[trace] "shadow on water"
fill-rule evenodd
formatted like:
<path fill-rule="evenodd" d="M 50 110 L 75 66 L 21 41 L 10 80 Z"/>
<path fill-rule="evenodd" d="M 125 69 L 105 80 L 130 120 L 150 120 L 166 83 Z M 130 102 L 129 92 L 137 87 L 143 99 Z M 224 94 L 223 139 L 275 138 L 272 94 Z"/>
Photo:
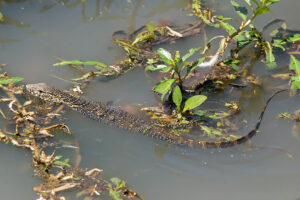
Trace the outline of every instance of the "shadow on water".
<path fill-rule="evenodd" d="M 247 144 L 225 149 L 194 149 L 169 145 L 159 140 L 104 125 L 86 118 L 73 111 L 68 111 L 64 117 L 75 135 L 62 139 L 74 144 L 78 143 L 82 158 L 80 168 L 103 168 L 106 178 L 117 176 L 126 180 L 129 185 L 148 199 L 255 199 L 274 200 L 289 199 L 294 200 L 300 197 L 299 187 L 300 181 L 300 156 L 299 140 L 295 139 L 295 130 L 290 127 L 299 127 L 298 123 L 275 119 L 277 114 L 298 109 L 299 97 L 288 98 L 286 93 L 274 98 L 267 110 L 259 134 L 252 139 L 252 146 Z M 67 87 L 66 83 L 57 81 L 54 76 L 70 79 L 78 76 L 78 73 L 67 67 L 61 68 L 51 66 L 56 62 L 56 58 L 90 60 L 99 60 L 105 63 L 111 63 L 121 59 L 124 54 L 111 40 L 111 33 L 122 29 L 129 33 L 150 21 L 170 21 L 178 25 L 187 23 L 191 20 L 183 9 L 189 1 L 162 0 L 148 1 L 138 0 L 134 1 L 108 0 L 83 1 L 79 0 L 37 1 L 8 1 L 0 0 L 0 8 L 6 20 L 0 28 L 1 32 L 1 63 L 7 63 L 7 72 L 26 78 L 26 82 L 45 82 L 61 88 Z M 88 98 L 105 102 L 112 100 L 133 105 L 140 103 L 154 106 L 156 102 L 151 91 L 153 81 L 146 79 L 142 69 L 136 69 L 117 79 L 107 82 L 93 81 L 84 93 Z M 36 180 L 31 177 L 32 171 L 26 165 L 29 161 L 22 151 L 1 143 L 0 192 L 8 195 L 6 199 L 30 199 L 37 198 L 31 190 L 36 184 Z M 251 85 L 245 89 L 233 89 L 235 95 L 232 99 L 238 100 L 243 111 L 237 120 L 242 123 L 246 119 L 248 124 L 241 128 L 240 133 L 247 133 L 253 126 L 268 96 L 273 92 L 272 85 L 282 85 L 269 77 L 270 73 L 259 60 L 248 61 L 249 71 L 259 77 L 265 86 L 261 87 Z M 255 21 L 260 27 L 274 16 L 285 19 L 291 27 L 299 29 L 298 16 L 299 0 L 282 1 L 272 9 L 272 14 L 259 21 Z M 186 49 L 202 45 L 198 35 L 165 47 L 169 49 Z M 223 1 L 212 1 L 205 4 L 228 15 L 232 13 Z M 279 62 L 279 66 L 285 66 L 289 59 L 283 55 Z M 222 99 L 221 95 L 214 94 L 217 103 L 224 102 L 230 99 Z M 68 149 L 69 157 L 74 157 L 74 152 Z M 294 159 L 289 158 L 287 152 L 293 155 Z M 16 193 L 15 188 L 21 188 Z M 11 160 L 12 155 L 17 159 Z"/>

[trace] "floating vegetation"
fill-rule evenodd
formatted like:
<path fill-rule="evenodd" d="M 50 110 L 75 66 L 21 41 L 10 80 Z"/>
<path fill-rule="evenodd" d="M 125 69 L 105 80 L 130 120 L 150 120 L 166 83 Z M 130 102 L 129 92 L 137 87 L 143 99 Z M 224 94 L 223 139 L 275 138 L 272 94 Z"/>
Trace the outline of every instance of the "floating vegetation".
<path fill-rule="evenodd" d="M 161 24 L 157 25 L 153 22 L 149 22 L 146 26 L 142 26 L 135 31 L 129 34 L 127 39 L 117 38 L 118 35 L 126 35 L 125 31 L 117 31 L 111 35 L 113 40 L 126 51 L 127 55 L 123 60 L 112 65 L 108 65 L 95 61 L 80 61 L 78 60 L 57 62 L 54 66 L 67 65 L 74 65 L 85 73 L 81 77 L 73 79 L 73 81 L 84 82 L 98 76 L 115 78 L 138 66 L 146 66 L 144 70 L 152 72 L 159 73 L 162 77 L 153 88 L 154 92 L 159 95 L 164 106 L 161 110 L 171 109 L 171 115 L 164 113 L 162 114 L 147 110 L 152 117 L 163 121 L 176 122 L 180 124 L 188 124 L 191 119 L 193 120 L 194 116 L 207 117 L 211 119 L 220 119 L 240 112 L 239 106 L 234 101 L 225 105 L 231 110 L 228 113 L 224 112 L 222 117 L 218 117 L 214 114 L 209 116 L 204 113 L 208 112 L 197 108 L 206 101 L 207 96 L 202 93 L 214 90 L 223 90 L 229 85 L 242 88 L 250 84 L 261 87 L 262 85 L 258 77 L 251 74 L 247 75 L 247 70 L 244 65 L 242 50 L 246 47 L 253 46 L 255 51 L 258 53 L 257 57 L 264 54 L 266 66 L 270 69 L 276 66 L 276 60 L 273 52 L 277 49 L 286 50 L 290 45 L 299 41 L 299 32 L 284 31 L 280 28 L 271 32 L 272 41 L 267 41 L 263 36 L 263 32 L 273 24 L 279 22 L 275 20 L 267 25 L 260 31 L 252 24 L 253 20 L 260 16 L 269 12 L 270 6 L 280 1 L 279 0 L 245 1 L 247 7 L 241 5 L 235 1 L 230 1 L 234 10 L 239 18 L 230 18 L 219 15 L 214 15 L 212 11 L 208 8 L 203 8 L 200 0 L 193 0 L 191 6 L 191 15 L 198 17 L 200 21 L 195 22 L 190 25 L 181 27 L 174 27 L 168 24 Z M 190 48 L 188 53 L 182 54 L 178 51 L 172 53 L 165 49 L 159 48 L 156 52 L 152 50 L 152 46 L 167 42 L 170 43 L 175 41 L 195 34 L 205 30 L 205 26 L 210 26 L 217 29 L 222 29 L 226 31 L 226 35 L 218 35 L 208 40 L 204 46 Z M 297 60 L 292 54 L 291 59 L 290 69 L 295 71 L 295 74 L 291 76 L 291 89 L 295 92 L 300 86 L 298 83 L 298 77 Z M 211 47 L 212 42 L 217 39 L 220 40 L 217 52 L 211 56 L 203 56 Z M 80 66 L 93 65 L 95 69 L 88 72 Z M 223 54 L 228 48 L 231 54 L 223 59 Z M 234 83 L 239 77 L 244 84 L 238 84 Z M 190 60 L 200 54 L 201 57 L 195 60 Z M 206 72 L 202 72 L 201 69 L 206 69 Z M 282 77 L 282 75 L 277 75 L 277 77 Z"/>
<path fill-rule="evenodd" d="M 68 158 L 56 154 L 54 147 L 62 144 L 51 143 L 48 139 L 54 137 L 54 132 L 60 132 L 66 134 L 72 134 L 69 128 L 65 123 L 55 124 L 52 121 L 53 118 L 59 116 L 62 109 L 55 110 L 52 104 L 47 103 L 42 105 L 33 103 L 35 100 L 26 96 L 23 91 L 23 86 L 15 86 L 15 83 L 24 79 L 20 77 L 9 77 L 6 73 L 0 74 L 0 87 L 6 96 L 1 98 L 0 103 L 8 105 L 6 110 L 0 109 L 0 113 L 5 120 L 14 122 L 15 130 L 11 130 L 3 127 L 0 131 L 0 141 L 26 149 L 32 152 L 32 164 L 34 168 L 34 175 L 45 180 L 42 184 L 32 189 L 40 195 L 39 199 L 65 199 L 62 193 L 69 190 L 79 191 L 77 196 L 85 196 L 91 199 L 107 194 L 116 200 L 125 198 L 134 199 L 143 199 L 141 196 L 127 187 L 125 182 L 116 177 L 108 181 L 101 178 L 103 170 L 95 168 L 90 170 L 83 170 L 72 164 Z M 21 100 L 25 95 L 28 99 L 22 104 Z"/>
<path fill-rule="evenodd" d="M 78 77 L 74 77 L 71 81 L 77 83 L 73 91 L 76 96 L 55 89 L 61 96 L 50 99 L 43 99 L 53 101 L 40 104 L 36 103 L 37 99 L 23 93 L 23 86 L 16 86 L 15 83 L 22 81 L 23 77 L 11 77 L 4 73 L 0 74 L 0 87 L 6 96 L 0 99 L 1 103 L 8 106 L 0 110 L 1 116 L 8 121 L 13 121 L 15 126 L 13 130 L 6 128 L 0 129 L 0 141 L 32 151 L 34 174 L 45 181 L 32 189 L 40 195 L 39 199 L 65 199 L 63 191 L 76 190 L 78 197 L 85 197 L 91 199 L 98 197 L 110 197 L 115 200 L 126 199 L 144 199 L 140 195 L 129 189 L 124 181 L 116 177 L 106 180 L 101 178 L 103 171 L 97 168 L 83 170 L 67 158 L 56 154 L 54 147 L 61 144 L 55 143 L 50 143 L 48 139 L 54 137 L 56 132 L 67 134 L 71 134 L 69 127 L 63 122 L 53 124 L 53 119 L 60 118 L 64 106 L 55 107 L 53 100 L 63 96 L 68 96 L 63 100 L 55 103 L 62 103 L 94 119 L 105 119 L 109 124 L 133 131 L 140 132 L 181 145 L 219 148 L 232 146 L 246 142 L 257 133 L 266 108 L 271 99 L 277 94 L 286 90 L 280 90 L 272 95 L 267 101 L 253 129 L 243 136 L 234 134 L 240 128 L 233 122 L 233 116 L 241 112 L 241 107 L 235 100 L 225 103 L 226 111 L 209 110 L 204 108 L 205 103 L 209 100 L 211 91 L 226 91 L 227 86 L 242 89 L 250 85 L 257 87 L 263 87 L 260 78 L 248 72 L 243 50 L 249 46 L 256 54 L 256 59 L 263 55 L 262 62 L 266 64 L 267 70 L 277 67 L 276 52 L 283 52 L 290 55 L 289 73 L 271 74 L 272 77 L 290 81 L 291 94 L 295 95 L 300 87 L 300 62 L 295 56 L 300 54 L 300 32 L 287 29 L 282 21 L 275 20 L 266 25 L 262 30 L 258 30 L 252 23 L 254 19 L 269 12 L 271 6 L 280 0 L 244 1 L 246 6 L 241 6 L 237 1 L 231 1 L 232 6 L 238 18 L 231 18 L 216 14 L 208 8 L 203 8 L 200 0 L 192 0 L 191 5 L 191 15 L 199 20 L 184 26 L 173 26 L 169 24 L 158 24 L 151 22 L 128 34 L 121 30 L 112 33 L 112 40 L 126 52 L 126 56 L 121 60 L 110 65 L 97 61 L 66 60 L 60 59 L 52 66 L 71 66 L 83 74 Z M 99 77 L 106 80 L 116 78 L 137 67 L 143 67 L 146 73 L 156 73 L 156 84 L 153 88 L 153 92 L 160 97 L 160 107 L 148 107 L 140 106 L 142 111 L 146 111 L 150 116 L 150 120 L 146 121 L 122 111 L 111 109 L 108 105 L 95 104 L 80 100 L 77 96 L 92 78 Z M 206 40 L 203 46 L 190 48 L 185 54 L 179 51 L 171 52 L 164 48 L 152 49 L 156 46 L 165 43 L 170 43 L 203 32 L 207 26 L 225 31 L 225 35 L 219 35 Z M 102 17 L 99 13 L 92 17 L 86 17 L 84 7 L 85 1 L 78 1 L 72 4 L 66 2 L 64 6 L 71 7 L 81 4 L 83 22 L 91 22 Z M 6 24 L 14 24 L 19 27 L 30 27 L 0 13 L 0 22 Z M 278 22 L 282 23 L 281 27 L 272 31 L 270 41 L 263 36 L 264 31 L 273 24 Z M 287 118 L 300 122 L 300 114 L 297 110 L 294 114 L 284 113 L 279 114 L 277 118 Z M 212 55 L 207 54 L 215 40 L 219 40 L 216 52 Z M 41 12 L 45 12 L 60 3 L 56 2 L 43 7 Z M 193 128 L 197 128 L 202 131 L 194 135 L 190 134 Z M 118 38 L 119 35 L 127 35 L 127 38 Z M 108 16 L 112 18 L 122 18 L 122 16 Z M 205 137 L 204 140 L 195 139 L 195 137 Z M 5 40 L 1 39 L 6 42 L 15 42 L 15 40 Z M 85 107 L 80 107 L 77 103 L 82 103 Z M 293 134 L 299 139 L 299 134 Z"/>

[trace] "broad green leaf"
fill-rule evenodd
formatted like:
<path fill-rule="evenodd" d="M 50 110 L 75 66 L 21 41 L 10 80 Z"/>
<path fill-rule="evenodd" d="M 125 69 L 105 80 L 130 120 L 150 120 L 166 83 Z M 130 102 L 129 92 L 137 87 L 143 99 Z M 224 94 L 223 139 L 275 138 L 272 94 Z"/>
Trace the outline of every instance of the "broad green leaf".
<path fill-rule="evenodd" d="M 167 63 L 168 64 L 172 65 L 174 64 L 174 60 L 173 60 L 171 55 L 170 52 L 169 52 L 166 50 L 162 48 L 159 48 L 157 51 L 163 62 Z"/>
<path fill-rule="evenodd" d="M 247 16 L 248 12 L 246 7 L 241 7 L 237 2 L 233 1 L 231 1 L 231 3 L 233 6 L 238 15 L 245 21 L 247 18 Z"/>
<path fill-rule="evenodd" d="M 236 29 L 230 24 L 226 22 L 221 22 L 223 21 L 220 22 L 222 29 L 223 27 L 226 31 L 226 33 L 227 31 L 229 35 L 234 34 L 232 33 L 236 32 Z"/>
<path fill-rule="evenodd" d="M 21 77 L 7 77 L 3 78 L 0 78 L 0 84 L 5 84 L 16 83 L 23 80 L 25 78 Z"/>
<path fill-rule="evenodd" d="M 269 12 L 269 8 L 267 7 L 257 7 L 256 9 L 256 13 L 257 15 L 261 15 Z"/>
<path fill-rule="evenodd" d="M 300 33 L 296 34 L 295 34 L 291 36 L 289 36 L 286 40 L 289 42 L 295 42 L 300 41 Z"/>
<path fill-rule="evenodd" d="M 182 100 L 182 94 L 180 89 L 179 86 L 176 86 L 173 92 L 173 96 L 172 97 L 173 101 L 175 104 L 177 108 L 175 109 L 178 111 L 180 111 L 180 107 Z"/>
<path fill-rule="evenodd" d="M 296 59 L 293 55 L 290 55 L 290 63 L 289 67 L 290 69 L 295 71 L 296 73 L 296 75 L 291 77 L 292 82 L 291 87 L 291 89 L 293 93 L 293 95 L 297 93 L 296 92 L 299 88 L 300 90 L 300 61 Z"/>
<path fill-rule="evenodd" d="M 289 66 L 290 70 L 294 70 L 295 71 L 297 76 L 299 76 L 300 74 L 300 61 L 296 59 L 293 55 L 290 55 L 290 64 Z"/>
<path fill-rule="evenodd" d="M 175 81 L 175 79 L 167 79 L 163 81 L 161 81 L 156 87 L 155 85 L 154 91 L 159 93 L 163 96 L 161 96 L 161 100 L 163 101 L 164 97 L 170 90 L 172 86 Z"/>
<path fill-rule="evenodd" d="M 193 96 L 188 99 L 187 100 L 185 103 L 184 110 L 183 108 L 183 113 L 188 110 L 191 110 L 201 105 L 207 98 L 206 96 L 202 95 L 197 95 Z"/>
<path fill-rule="evenodd" d="M 293 80 L 293 84 L 298 88 L 296 89 L 300 89 L 300 80 L 296 80 L 294 82 Z M 300 79 L 300 78 L 299 77 L 299 79 Z"/>
<path fill-rule="evenodd" d="M 97 65 L 105 68 L 108 66 L 103 63 L 96 61 L 87 61 L 83 62 L 85 61 L 76 60 L 72 60 L 70 61 L 64 61 L 53 64 L 53 66 L 57 66 L 70 65 Z"/>

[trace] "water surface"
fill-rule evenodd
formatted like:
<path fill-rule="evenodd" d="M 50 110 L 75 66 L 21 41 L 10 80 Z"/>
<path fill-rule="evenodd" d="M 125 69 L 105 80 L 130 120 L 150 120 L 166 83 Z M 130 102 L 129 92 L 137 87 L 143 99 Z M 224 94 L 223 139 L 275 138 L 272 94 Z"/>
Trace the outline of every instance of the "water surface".
<path fill-rule="evenodd" d="M 261 132 L 251 140 L 253 145 L 264 147 L 257 150 L 247 151 L 248 144 L 222 150 L 212 149 L 205 150 L 184 148 L 168 145 L 164 142 L 152 138 L 107 126 L 83 117 L 74 111 L 68 111 L 65 116 L 65 120 L 72 130 L 73 136 L 61 138 L 79 147 L 82 158 L 80 168 L 102 168 L 106 179 L 116 176 L 126 180 L 130 187 L 142 194 L 147 199 L 170 199 L 174 200 L 189 199 L 235 199 L 294 200 L 300 197 L 299 187 L 300 183 L 300 155 L 299 140 L 292 136 L 292 126 L 300 127 L 296 122 L 276 119 L 277 114 L 284 112 L 292 112 L 299 108 L 299 95 L 289 99 L 288 94 L 281 94 L 271 102 L 261 126 Z M 8 64 L 6 69 L 11 75 L 24 77 L 24 83 L 46 82 L 62 89 L 69 88 L 69 84 L 54 77 L 58 76 L 68 79 L 80 76 L 79 73 L 68 67 L 52 67 L 57 58 L 88 60 L 97 60 L 109 64 L 122 59 L 125 54 L 111 39 L 111 34 L 118 30 L 132 31 L 152 20 L 157 22 L 165 19 L 177 25 L 183 25 L 193 20 L 183 9 L 188 2 L 179 0 L 131 1 L 90 1 L 82 4 L 78 1 L 1 1 L 2 7 L 1 12 L 11 18 L 10 23 L 0 26 L 1 36 L 1 48 L 0 61 Z M 151 91 L 154 81 L 145 77 L 143 68 L 138 68 L 114 80 L 104 82 L 99 80 L 92 81 L 84 93 L 86 97 L 96 100 L 131 104 L 156 105 L 156 100 Z M 39 184 L 39 180 L 32 177 L 31 158 L 30 152 L 1 143 L 0 187 L 1 199 L 37 199 L 31 188 Z M 233 91 L 237 95 L 231 98 L 216 94 L 211 95 L 221 106 L 227 101 L 234 99 L 239 101 L 243 110 L 240 121 L 246 119 L 249 124 L 240 131 L 250 131 L 266 99 L 272 92 L 272 85 L 281 83 L 271 79 L 268 75 L 275 71 L 268 71 L 263 63 L 258 60 L 248 63 L 253 74 L 260 76 L 264 84 L 263 88 L 252 86 L 246 89 Z M 258 18 L 254 23 L 260 28 L 274 18 L 285 19 L 290 29 L 300 29 L 298 10 L 300 6 L 300 0 L 282 1 L 271 8 L 271 13 Z M 203 44 L 203 35 L 197 35 L 169 45 L 162 45 L 166 49 L 185 51 L 192 47 L 197 47 Z M 233 12 L 228 0 L 204 3 L 209 7 L 226 16 L 232 16 Z M 280 67 L 288 65 L 289 60 L 287 56 L 277 54 Z M 75 151 L 68 149 L 60 149 L 58 153 L 64 153 L 66 157 L 75 158 Z M 208 36 L 217 35 L 216 31 L 207 29 Z M 291 160 L 284 151 L 290 152 L 295 158 Z M 258 93 L 254 96 L 249 96 L 254 90 Z"/>

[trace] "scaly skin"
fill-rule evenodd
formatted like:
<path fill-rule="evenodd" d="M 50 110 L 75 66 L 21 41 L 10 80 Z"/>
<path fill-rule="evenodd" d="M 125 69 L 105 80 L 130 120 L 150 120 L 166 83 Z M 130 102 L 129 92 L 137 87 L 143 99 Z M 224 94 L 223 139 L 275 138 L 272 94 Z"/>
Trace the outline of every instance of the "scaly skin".
<path fill-rule="evenodd" d="M 274 93 L 267 101 L 253 130 L 237 139 L 229 141 L 225 141 L 211 142 L 203 140 L 195 140 L 186 138 L 174 133 L 174 130 L 162 123 L 148 119 L 141 118 L 135 115 L 133 115 L 115 106 L 108 105 L 98 102 L 87 101 L 87 100 L 73 96 L 60 90 L 50 86 L 45 83 L 39 83 L 35 84 L 27 84 L 26 88 L 29 93 L 44 100 L 57 103 L 62 103 L 75 110 L 92 119 L 102 121 L 106 124 L 135 132 L 141 132 L 146 134 L 178 145 L 197 146 L 204 148 L 224 148 L 244 143 L 254 136 L 258 131 L 265 111 L 268 104 L 275 95 L 286 90 L 281 90 Z"/>

